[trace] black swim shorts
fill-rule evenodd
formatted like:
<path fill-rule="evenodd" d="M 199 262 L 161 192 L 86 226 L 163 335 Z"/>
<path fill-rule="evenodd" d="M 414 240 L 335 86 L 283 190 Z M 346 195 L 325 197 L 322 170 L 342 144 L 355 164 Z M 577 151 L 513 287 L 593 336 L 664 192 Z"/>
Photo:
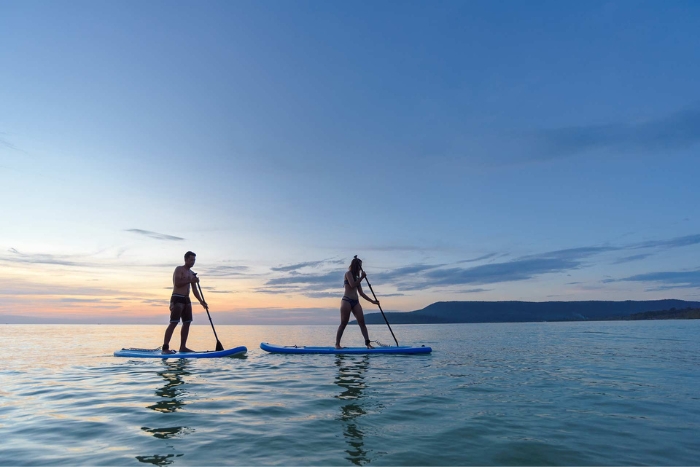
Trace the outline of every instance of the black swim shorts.
<path fill-rule="evenodd" d="M 193 321 L 192 305 L 189 297 L 177 294 L 173 294 L 171 297 L 170 306 L 170 323 L 178 323 L 181 318 L 183 323 L 188 323 Z"/>

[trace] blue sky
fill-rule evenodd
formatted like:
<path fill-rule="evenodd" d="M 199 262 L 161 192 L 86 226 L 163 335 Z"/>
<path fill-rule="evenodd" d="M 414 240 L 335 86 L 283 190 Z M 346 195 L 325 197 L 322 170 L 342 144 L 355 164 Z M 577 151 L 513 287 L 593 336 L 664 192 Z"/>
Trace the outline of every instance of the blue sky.
<path fill-rule="evenodd" d="M 336 322 L 344 268 L 358 253 L 386 310 L 410 311 L 440 300 L 613 300 L 700 297 L 700 219 L 697 214 L 700 161 L 700 6 L 695 2 L 176 2 L 59 2 L 7 1 L 0 4 L 0 165 L 6 188 L 0 239 L 1 315 L 30 319 L 117 320 L 159 320 L 166 311 L 171 272 L 188 249 L 198 253 L 198 270 L 214 305 L 231 322 Z"/>

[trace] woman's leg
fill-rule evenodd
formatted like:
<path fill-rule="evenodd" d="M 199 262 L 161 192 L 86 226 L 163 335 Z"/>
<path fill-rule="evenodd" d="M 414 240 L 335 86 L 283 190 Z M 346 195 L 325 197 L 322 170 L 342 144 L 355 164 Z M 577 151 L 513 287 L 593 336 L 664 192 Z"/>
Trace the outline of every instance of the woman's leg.
<path fill-rule="evenodd" d="M 373 348 L 369 342 L 370 341 L 367 328 L 365 322 L 362 306 L 358 303 L 353 309 L 352 307 L 352 312 L 354 315 L 360 328 L 362 334 L 365 340 L 365 345 L 366 343 L 367 348 Z"/>
<path fill-rule="evenodd" d="M 351 312 L 350 304 L 346 300 L 341 300 L 340 314 L 341 318 L 341 322 L 339 326 L 337 331 L 335 347 L 338 349 L 342 348 L 340 344 L 341 339 L 346 326 L 348 324 Z"/>

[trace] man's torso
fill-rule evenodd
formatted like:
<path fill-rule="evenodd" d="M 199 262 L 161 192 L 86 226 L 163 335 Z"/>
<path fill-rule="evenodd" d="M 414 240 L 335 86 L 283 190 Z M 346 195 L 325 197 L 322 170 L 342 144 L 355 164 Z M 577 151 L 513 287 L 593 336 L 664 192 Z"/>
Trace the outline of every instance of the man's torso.
<path fill-rule="evenodd" d="M 173 274 L 173 289 L 172 293 L 185 296 L 189 296 L 190 288 L 190 284 L 188 281 L 186 285 L 178 287 L 176 285 L 179 277 L 181 283 L 183 279 L 188 280 L 193 277 L 193 273 L 189 269 L 184 266 L 177 266 Z"/>

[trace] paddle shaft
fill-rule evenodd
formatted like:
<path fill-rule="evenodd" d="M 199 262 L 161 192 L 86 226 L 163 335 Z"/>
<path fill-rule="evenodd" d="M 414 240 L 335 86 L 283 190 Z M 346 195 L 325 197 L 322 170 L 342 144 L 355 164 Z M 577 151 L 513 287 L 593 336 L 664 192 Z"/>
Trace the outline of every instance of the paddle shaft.
<path fill-rule="evenodd" d="M 383 317 L 396 343 L 397 348 L 399 346 L 398 342 L 382 309 L 380 304 L 378 303 L 378 306 Z M 377 301 L 378 302 L 378 300 L 368 279 L 365 275 L 365 279 L 376 302 Z"/>
<path fill-rule="evenodd" d="M 215 336 L 217 344 L 216 345 L 216 349 L 217 351 L 224 350 L 223 346 L 220 342 L 219 340 L 212 321 L 208 308 L 208 306 L 204 306 L 207 313 L 211 326 Z M 206 302 L 204 298 L 202 288 L 201 290 L 201 286 L 198 281 L 196 284 L 199 291 L 200 296 L 203 302 L 207 303 Z"/>

